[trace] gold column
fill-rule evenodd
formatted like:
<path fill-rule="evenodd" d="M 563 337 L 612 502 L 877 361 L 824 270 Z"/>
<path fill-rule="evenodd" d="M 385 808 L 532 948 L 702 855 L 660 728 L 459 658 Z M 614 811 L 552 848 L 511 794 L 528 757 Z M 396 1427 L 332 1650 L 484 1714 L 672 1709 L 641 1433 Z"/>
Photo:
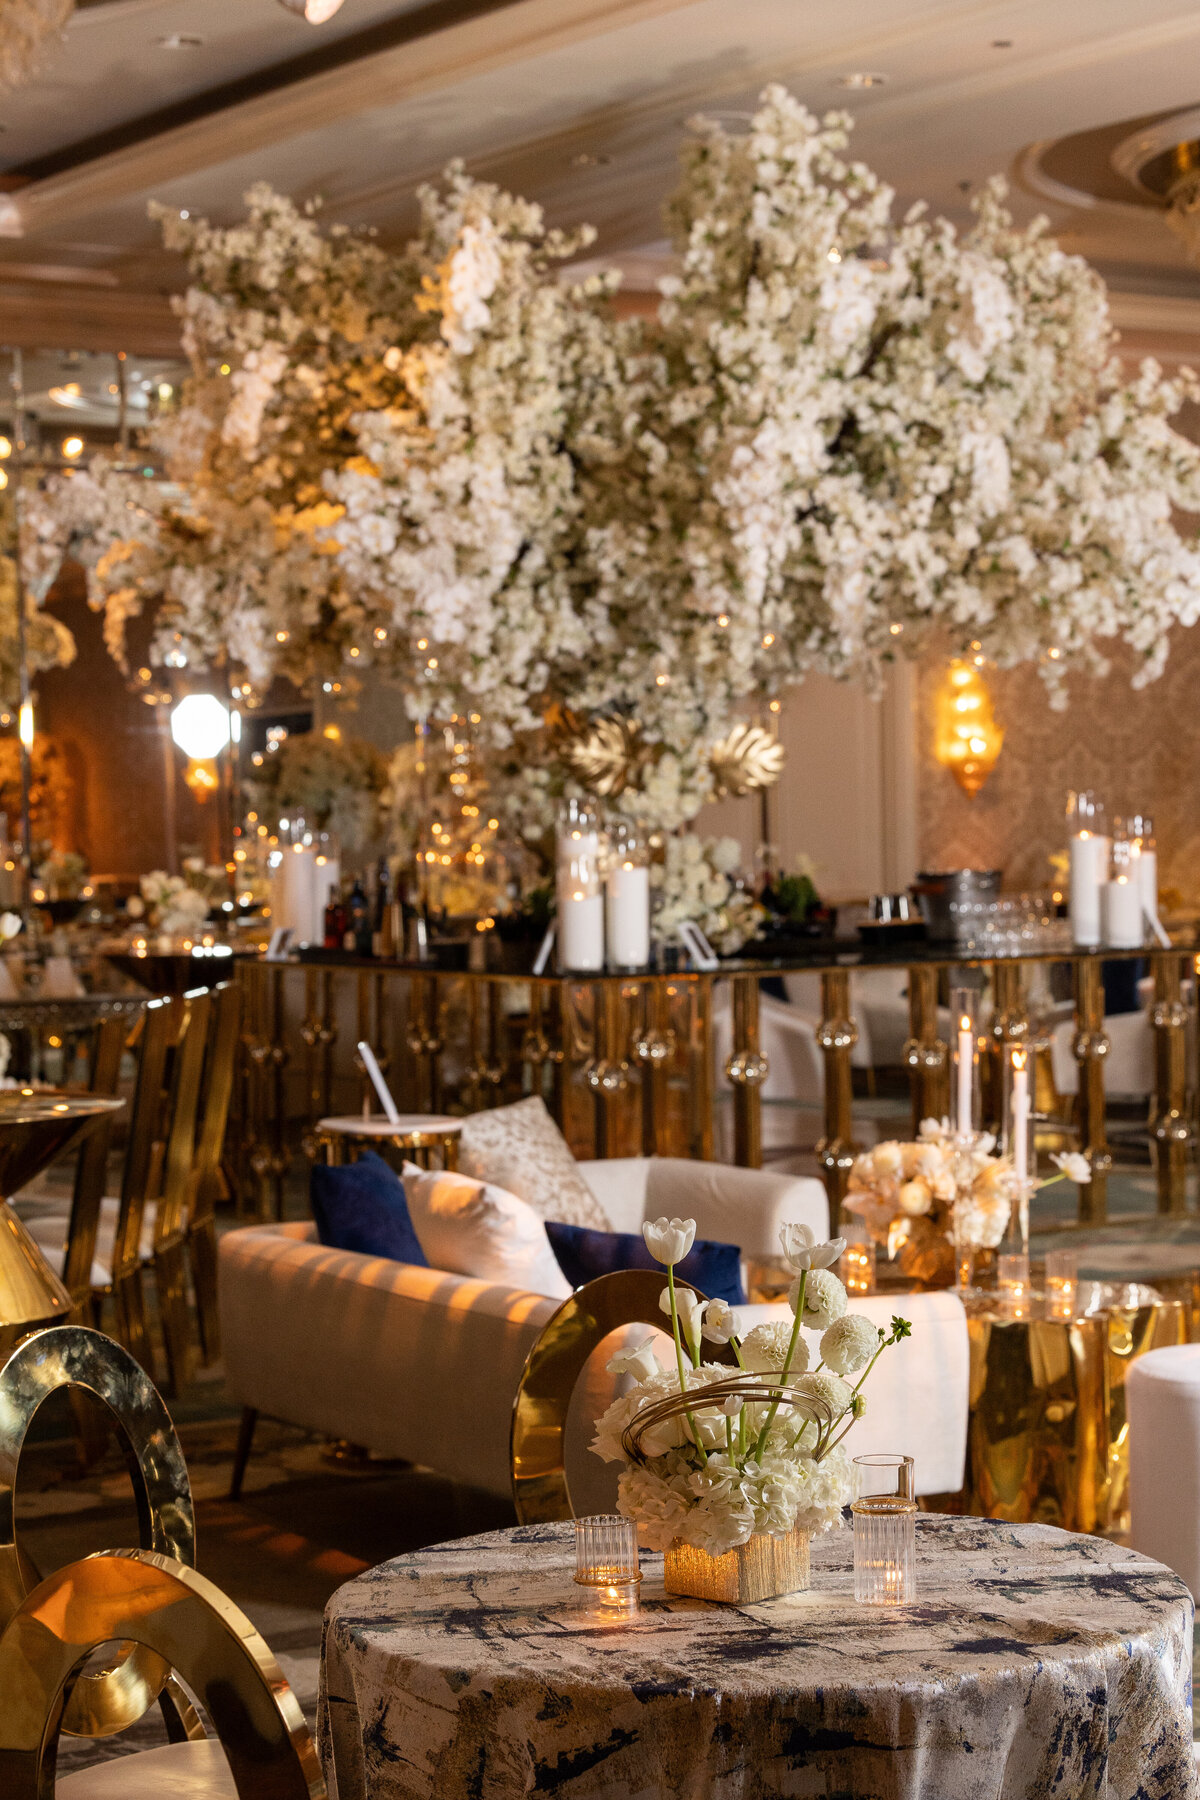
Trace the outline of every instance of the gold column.
<path fill-rule="evenodd" d="M 1104 1031 L 1104 1003 L 1100 955 L 1077 952 L 1074 961 L 1076 1027 L 1073 1048 L 1079 1071 L 1077 1113 L 1080 1147 L 1088 1156 L 1091 1168 L 1091 1182 L 1078 1188 L 1079 1223 L 1103 1223 L 1107 1213 L 1107 1179 L 1112 1160 L 1107 1146 L 1104 1062 L 1111 1044 Z"/>
<path fill-rule="evenodd" d="M 675 1050 L 675 1035 L 670 1022 L 670 982 L 664 978 L 651 977 L 640 983 L 642 1010 L 642 1029 L 634 1043 L 634 1054 L 641 1068 L 642 1102 L 642 1150 L 644 1155 L 667 1154 L 667 1072 Z"/>
<path fill-rule="evenodd" d="M 1186 1045 L 1188 1014 L 1182 996 L 1182 978 L 1187 957 L 1181 952 L 1160 950 L 1152 953 L 1151 962 L 1154 978 L 1154 1002 L 1151 1017 L 1154 1030 L 1156 1075 L 1153 1125 L 1159 1213 L 1178 1216 L 1186 1213 L 1186 1167 L 1190 1133 L 1187 1105 Z"/>
<path fill-rule="evenodd" d="M 623 984 L 618 978 L 591 983 L 595 1044 L 595 1055 L 586 1068 L 585 1079 L 593 1095 L 595 1154 L 599 1159 L 620 1153 L 618 1106 L 631 1087 L 629 1065 L 625 1057 L 624 1002 Z"/>
<path fill-rule="evenodd" d="M 712 1036 L 712 976 L 700 973 L 686 983 L 694 1013 L 694 1024 L 689 1028 L 691 1105 L 689 1113 L 688 1155 L 707 1161 L 712 1161 L 714 1148 L 714 1074 Z"/>
<path fill-rule="evenodd" d="M 858 1037 L 856 1025 L 849 1015 L 849 972 L 844 969 L 823 970 L 821 977 L 823 1017 L 816 1036 L 825 1058 L 825 1134 L 815 1148 L 826 1183 L 829 1200 L 831 1232 L 836 1233 L 839 1226 L 841 1205 L 857 1148 L 853 1141 L 851 1053 Z"/>
<path fill-rule="evenodd" d="M 761 1050 L 759 1028 L 760 1017 L 758 976 L 737 976 L 732 978 L 732 1050 L 724 1071 L 733 1085 L 735 1163 L 742 1167 L 761 1168 L 762 1162 L 761 1086 L 769 1072 L 768 1060 Z"/>
<path fill-rule="evenodd" d="M 910 1037 L 904 1045 L 903 1054 L 910 1076 L 913 1134 L 915 1139 L 924 1118 L 942 1118 L 948 1114 L 948 1045 L 937 1036 L 937 1006 L 938 972 L 936 966 L 920 965 L 908 969 L 910 1028 Z"/>

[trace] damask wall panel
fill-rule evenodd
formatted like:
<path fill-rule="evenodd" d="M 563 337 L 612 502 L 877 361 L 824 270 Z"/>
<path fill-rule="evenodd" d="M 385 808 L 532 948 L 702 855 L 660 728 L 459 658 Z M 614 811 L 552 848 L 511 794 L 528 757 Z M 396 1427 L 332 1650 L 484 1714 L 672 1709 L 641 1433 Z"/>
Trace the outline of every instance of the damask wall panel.
<path fill-rule="evenodd" d="M 1200 902 L 1200 630 L 1176 632 L 1166 671 L 1161 680 L 1137 691 L 1129 687 L 1136 660 L 1120 650 L 1113 653 L 1111 674 L 1101 681 L 1072 677 L 1067 710 L 1054 713 L 1035 668 L 988 672 L 998 719 L 1007 733 L 999 762 L 982 792 L 972 801 L 933 759 L 934 696 L 944 670 L 941 664 L 927 664 L 920 672 L 918 723 L 918 812 L 921 861 L 927 868 L 1000 867 L 1009 889 L 1045 889 L 1051 880 L 1050 855 L 1065 848 L 1065 799 L 1069 788 L 1095 788 L 1112 814 L 1149 810 L 1155 821 L 1162 888 L 1175 888 L 1186 902 Z"/>

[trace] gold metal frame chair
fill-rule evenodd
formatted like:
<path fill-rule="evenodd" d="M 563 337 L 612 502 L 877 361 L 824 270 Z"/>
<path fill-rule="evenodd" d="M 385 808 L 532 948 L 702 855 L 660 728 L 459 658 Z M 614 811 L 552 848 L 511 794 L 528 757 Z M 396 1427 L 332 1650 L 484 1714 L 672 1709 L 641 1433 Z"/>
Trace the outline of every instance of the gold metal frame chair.
<path fill-rule="evenodd" d="M 574 1517 L 564 1465 L 564 1435 L 571 1395 L 589 1357 L 612 1331 L 636 1323 L 663 1329 L 659 1301 L 666 1279 L 665 1272 L 630 1270 L 603 1275 L 574 1292 L 555 1312 L 530 1350 L 514 1401 L 510 1439 L 513 1501 L 520 1524 L 566 1520 Z M 735 1363 L 731 1347 L 711 1345 L 711 1362 Z"/>
<path fill-rule="evenodd" d="M 130 1472 L 143 1546 L 190 1564 L 195 1560 L 195 1520 L 186 1462 L 169 1414 L 150 1378 L 123 1347 L 97 1331 L 67 1323 L 32 1334 L 19 1345 L 0 1368 L 0 1625 L 6 1624 L 24 1602 L 30 1585 L 29 1569 L 16 1540 L 15 1497 L 21 1450 L 35 1414 L 52 1393 L 63 1388 L 90 1393 L 111 1417 Z M 169 1670 L 143 1655 L 122 1658 L 106 1670 L 81 1677 L 75 1685 L 67 1712 L 66 1728 L 81 1735 L 104 1736 L 121 1730 L 141 1717 L 163 1689 Z"/>
<path fill-rule="evenodd" d="M 326 1791 L 313 1745 L 296 1700 L 268 1646 L 242 1612 L 210 1582 L 171 1557 L 147 1551 L 108 1551 L 72 1564 L 47 1579 L 23 1603 L 0 1638 L 0 1791 L 7 1800 L 46 1800 L 54 1793 L 57 1746 L 65 1708 L 92 1651 L 112 1640 L 130 1640 L 176 1672 L 208 1713 L 241 1800 L 324 1800 Z M 188 1773 L 211 1769 L 211 1761 L 197 1742 L 177 1742 L 168 1750 L 148 1753 L 158 1767 L 178 1767 L 177 1781 Z M 138 1756 L 126 1759 L 125 1778 L 136 1781 Z M 176 1783 L 160 1774 L 160 1792 L 170 1793 Z M 211 1791 L 227 1793 L 229 1784 L 220 1781 Z M 67 1788 L 82 1784 L 79 1777 L 67 1777 Z"/>
<path fill-rule="evenodd" d="M 152 1253 L 160 1322 L 167 1362 L 167 1391 L 176 1394 L 186 1385 L 191 1365 L 192 1333 L 187 1291 L 187 1232 L 196 1156 L 197 1123 L 208 1042 L 212 996 L 209 990 L 197 990 L 184 995 L 185 1010 L 171 1075 L 166 1148 L 161 1196 L 155 1210 Z"/>
<path fill-rule="evenodd" d="M 241 991 L 235 982 L 224 982 L 213 988 L 201 1126 L 196 1150 L 186 1236 L 199 1329 L 202 1361 L 208 1367 L 220 1353 L 217 1299 L 218 1257 L 215 1212 L 217 1198 L 225 1191 L 222 1158 L 233 1089 L 241 1019 Z"/>
<path fill-rule="evenodd" d="M 91 1324 L 96 1303 L 92 1285 L 92 1273 L 102 1202 L 105 1195 L 108 1161 L 115 1118 L 103 1119 L 81 1143 L 77 1158 L 61 1280 L 70 1294 L 76 1318 Z M 116 1097 L 129 1020 L 119 1017 L 103 1020 L 97 1028 L 93 1048 L 88 1092 L 99 1096 Z"/>
<path fill-rule="evenodd" d="M 141 1244 L 146 1208 L 155 1195 L 162 1154 L 162 1127 L 168 1055 L 183 1016 L 183 1001 L 173 998 L 159 998 L 149 1002 L 142 1016 L 137 1072 L 113 1246 L 110 1284 L 115 1316 L 114 1333 L 143 1367 L 154 1373 L 153 1352 L 148 1330 Z"/>

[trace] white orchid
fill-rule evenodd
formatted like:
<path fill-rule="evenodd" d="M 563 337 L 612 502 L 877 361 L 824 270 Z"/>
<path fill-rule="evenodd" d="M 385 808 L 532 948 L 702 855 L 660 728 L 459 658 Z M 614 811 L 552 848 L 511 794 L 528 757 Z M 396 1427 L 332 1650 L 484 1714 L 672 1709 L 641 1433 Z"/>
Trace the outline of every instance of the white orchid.
<path fill-rule="evenodd" d="M 642 1232 L 647 1249 L 656 1260 L 668 1267 L 672 1267 L 682 1261 L 692 1249 L 696 1234 L 696 1221 L 661 1216 L 656 1221 L 643 1223 Z"/>
<path fill-rule="evenodd" d="M 846 1247 L 845 1239 L 838 1237 L 822 1243 L 817 1242 L 815 1232 L 803 1222 L 787 1222 L 780 1228 L 780 1239 L 785 1259 L 796 1273 L 813 1269 L 828 1269 L 839 1260 Z"/>
<path fill-rule="evenodd" d="M 647 1338 L 637 1349 L 618 1351 L 606 1364 L 607 1372 L 617 1376 L 630 1376 L 636 1381 L 644 1381 L 662 1373 L 662 1367 L 654 1351 L 654 1338 Z"/>
<path fill-rule="evenodd" d="M 1060 1171 L 1062 1176 L 1079 1184 L 1088 1184 L 1091 1180 L 1090 1164 L 1086 1156 L 1078 1152 L 1066 1152 L 1059 1154 L 1052 1154 L 1050 1160 Z"/>

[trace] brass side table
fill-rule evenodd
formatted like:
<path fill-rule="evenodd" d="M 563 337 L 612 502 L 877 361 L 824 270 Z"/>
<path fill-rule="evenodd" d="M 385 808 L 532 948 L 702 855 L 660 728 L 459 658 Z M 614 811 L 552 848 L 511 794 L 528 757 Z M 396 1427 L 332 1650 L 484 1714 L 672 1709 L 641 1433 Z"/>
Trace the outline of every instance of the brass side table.
<path fill-rule="evenodd" d="M 325 1118 L 318 1121 L 315 1134 L 317 1145 L 323 1150 L 327 1165 L 338 1165 L 347 1160 L 347 1150 L 356 1157 L 366 1149 L 392 1149 L 400 1151 L 420 1167 L 453 1170 L 457 1165 L 457 1147 L 463 1121 L 449 1115 L 402 1115 L 394 1122 L 382 1116 L 351 1115 Z"/>

